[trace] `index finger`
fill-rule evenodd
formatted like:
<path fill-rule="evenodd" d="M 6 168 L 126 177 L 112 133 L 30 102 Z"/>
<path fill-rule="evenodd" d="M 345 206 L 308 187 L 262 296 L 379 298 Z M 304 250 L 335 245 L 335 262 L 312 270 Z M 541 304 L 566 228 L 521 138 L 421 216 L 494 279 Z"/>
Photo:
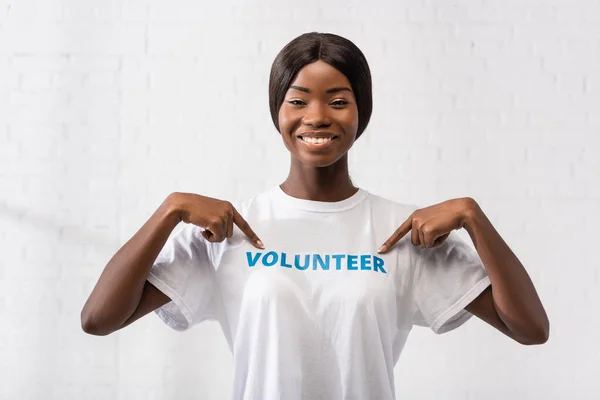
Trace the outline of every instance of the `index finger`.
<path fill-rule="evenodd" d="M 402 223 L 402 224 L 378 250 L 380 253 L 384 253 L 389 249 L 403 237 L 412 229 L 412 214 L 406 221 Z"/>
<path fill-rule="evenodd" d="M 264 245 L 262 242 L 250 227 L 246 220 L 239 214 L 237 210 L 233 206 L 233 221 L 235 225 L 239 227 L 239 228 L 251 241 L 255 246 L 259 248 L 264 249 Z"/>

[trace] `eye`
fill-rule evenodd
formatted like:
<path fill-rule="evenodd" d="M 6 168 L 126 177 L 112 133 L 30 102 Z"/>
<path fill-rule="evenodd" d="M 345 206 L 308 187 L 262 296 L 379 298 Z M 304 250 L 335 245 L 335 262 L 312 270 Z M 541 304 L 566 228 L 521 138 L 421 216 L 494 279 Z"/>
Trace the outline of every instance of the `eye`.
<path fill-rule="evenodd" d="M 335 106 L 343 106 L 347 104 L 348 104 L 348 102 L 344 100 L 337 100 L 332 103 Z"/>
<path fill-rule="evenodd" d="M 300 100 L 292 100 L 287 102 L 289 103 L 296 106 L 302 105 L 304 103 Z M 299 103 L 301 104 L 298 104 Z"/>

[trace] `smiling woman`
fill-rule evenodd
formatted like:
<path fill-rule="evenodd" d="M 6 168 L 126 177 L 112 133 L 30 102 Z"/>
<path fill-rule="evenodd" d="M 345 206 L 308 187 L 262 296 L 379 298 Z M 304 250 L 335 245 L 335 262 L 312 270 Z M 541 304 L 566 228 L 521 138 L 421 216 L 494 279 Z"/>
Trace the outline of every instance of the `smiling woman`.
<path fill-rule="evenodd" d="M 298 37 L 283 48 L 273 63 L 269 84 L 269 100 L 272 119 L 292 157 L 292 170 L 306 168 L 310 169 L 327 167 L 328 172 L 335 175 L 347 175 L 347 171 L 342 167 L 347 163 L 347 152 L 364 131 L 370 119 L 372 108 L 371 79 L 369 68 L 363 53 L 352 42 L 333 34 L 308 33 Z M 346 194 L 356 190 L 347 181 Z M 287 183 L 282 186 L 291 191 Z"/>
<path fill-rule="evenodd" d="M 468 198 L 453 199 L 421 209 L 413 205 L 387 199 L 353 185 L 348 172 L 348 152 L 367 127 L 372 111 L 371 76 L 364 55 L 350 40 L 331 34 L 314 32 L 301 35 L 286 45 L 274 60 L 269 80 L 269 101 L 272 120 L 291 157 L 289 175 L 283 183 L 235 204 L 193 193 L 172 193 L 136 235 L 110 260 L 81 313 L 85 332 L 104 335 L 124 327 L 153 310 L 171 328 L 182 331 L 205 320 L 218 320 L 234 357 L 233 399 L 366 399 L 391 400 L 395 398 L 394 369 L 412 326 L 421 325 L 441 334 L 457 328 L 475 315 L 522 344 L 544 343 L 548 335 L 548 321 L 525 270 L 491 225 L 475 201 Z M 477 249 L 477 253 L 451 231 L 466 228 Z M 179 222 L 188 224 L 175 235 L 169 236 Z"/>

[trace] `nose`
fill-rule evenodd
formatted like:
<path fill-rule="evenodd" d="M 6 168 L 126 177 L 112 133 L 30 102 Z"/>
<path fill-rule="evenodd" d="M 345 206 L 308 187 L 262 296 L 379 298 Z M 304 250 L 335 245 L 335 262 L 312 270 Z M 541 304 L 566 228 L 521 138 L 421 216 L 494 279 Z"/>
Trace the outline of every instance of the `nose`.
<path fill-rule="evenodd" d="M 327 107 L 315 102 L 313 104 L 306 108 L 307 111 L 302 120 L 303 124 L 315 127 L 329 126 L 332 123 L 331 118 L 328 114 Z"/>

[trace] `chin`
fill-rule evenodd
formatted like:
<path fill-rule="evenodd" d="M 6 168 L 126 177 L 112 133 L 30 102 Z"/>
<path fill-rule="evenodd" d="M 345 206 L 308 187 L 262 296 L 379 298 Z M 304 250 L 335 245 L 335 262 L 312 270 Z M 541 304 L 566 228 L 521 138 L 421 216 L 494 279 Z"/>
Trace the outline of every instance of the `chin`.
<path fill-rule="evenodd" d="M 296 158 L 304 164 L 316 168 L 321 168 L 328 167 L 334 164 L 341 158 L 342 158 L 343 154 L 339 154 L 334 155 L 330 154 L 321 154 L 323 155 L 315 154 L 304 154 L 296 154 Z"/>

